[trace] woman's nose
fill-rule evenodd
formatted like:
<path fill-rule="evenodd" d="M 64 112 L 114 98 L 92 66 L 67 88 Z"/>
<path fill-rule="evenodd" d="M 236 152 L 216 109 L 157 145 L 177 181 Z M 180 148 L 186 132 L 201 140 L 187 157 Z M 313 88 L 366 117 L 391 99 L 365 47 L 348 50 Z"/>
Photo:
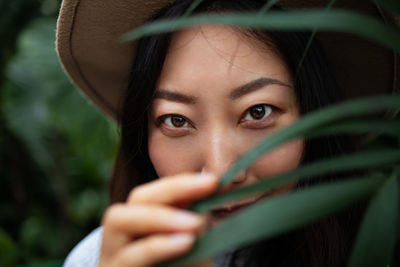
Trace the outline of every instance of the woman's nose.
<path fill-rule="evenodd" d="M 241 145 L 234 137 L 227 134 L 223 134 L 223 132 L 218 132 L 220 133 L 215 133 L 209 136 L 207 142 L 203 143 L 204 145 L 202 149 L 203 153 L 202 154 L 203 161 L 202 172 L 209 172 L 221 177 L 223 175 L 231 168 L 243 153 L 241 150 Z M 243 183 L 246 179 L 246 171 L 243 171 L 237 175 L 232 183 L 237 184 Z"/>

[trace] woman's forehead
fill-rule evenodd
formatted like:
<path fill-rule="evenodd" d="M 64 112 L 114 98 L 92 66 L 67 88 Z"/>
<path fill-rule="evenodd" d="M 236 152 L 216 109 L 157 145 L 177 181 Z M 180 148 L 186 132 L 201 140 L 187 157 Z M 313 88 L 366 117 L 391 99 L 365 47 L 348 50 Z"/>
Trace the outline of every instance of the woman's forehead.
<path fill-rule="evenodd" d="M 246 33 L 246 31 L 228 26 L 220 25 L 205 25 L 201 26 L 198 26 L 179 31 L 173 34 L 169 50 L 170 54 L 177 52 L 178 54 L 180 50 L 191 45 L 194 47 L 199 46 L 206 46 L 213 50 L 218 54 L 222 56 L 239 57 L 244 57 L 255 52 L 256 53 L 273 53 L 275 49 L 274 49 L 269 45 Z"/>
<path fill-rule="evenodd" d="M 240 30 L 225 26 L 208 25 L 186 29 L 173 34 L 171 42 L 166 58 L 159 82 L 181 81 L 189 78 L 193 84 L 197 77 L 199 82 L 206 82 L 205 79 L 210 80 L 227 79 L 232 82 L 243 83 L 251 79 L 256 79 L 260 77 L 266 77 L 280 80 L 285 83 L 291 84 L 291 78 L 286 65 L 276 53 L 265 44 L 255 38 L 244 35 Z"/>

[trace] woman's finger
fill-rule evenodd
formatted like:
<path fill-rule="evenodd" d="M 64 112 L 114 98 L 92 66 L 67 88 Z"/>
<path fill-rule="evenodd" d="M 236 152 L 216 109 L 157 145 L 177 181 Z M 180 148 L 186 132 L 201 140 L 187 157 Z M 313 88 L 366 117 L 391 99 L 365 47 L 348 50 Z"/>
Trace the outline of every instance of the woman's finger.
<path fill-rule="evenodd" d="M 193 246 L 195 239 L 194 235 L 189 233 L 177 233 L 179 234 L 163 235 L 153 235 L 149 237 L 141 239 L 122 248 L 115 256 L 113 260 L 108 264 L 111 266 L 126 267 L 124 266 L 137 267 L 152 266 L 155 264 L 174 258 L 187 252 Z"/>
<path fill-rule="evenodd" d="M 201 216 L 191 212 L 177 209 L 172 207 L 151 205 L 132 205 L 130 206 L 118 204 L 109 208 L 104 216 L 103 223 L 106 232 L 108 228 L 109 230 L 115 233 L 120 232 L 133 237 L 141 236 L 154 233 L 165 232 L 180 231 L 178 232 L 200 231 L 205 223 L 205 219 Z"/>
<path fill-rule="evenodd" d="M 171 177 L 165 177 L 156 181 L 143 185 L 137 187 L 132 190 L 128 198 L 127 204 L 142 203 L 152 203 L 167 204 L 171 205 L 179 203 L 190 203 L 208 196 L 215 192 L 218 186 L 218 179 L 215 175 L 209 174 L 183 174 Z"/>

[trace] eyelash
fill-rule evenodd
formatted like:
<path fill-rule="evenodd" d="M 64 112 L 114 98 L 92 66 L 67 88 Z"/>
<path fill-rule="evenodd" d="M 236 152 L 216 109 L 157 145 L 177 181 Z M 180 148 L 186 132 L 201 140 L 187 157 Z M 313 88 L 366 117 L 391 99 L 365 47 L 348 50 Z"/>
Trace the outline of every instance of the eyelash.
<path fill-rule="evenodd" d="M 241 122 L 243 122 L 246 117 L 248 117 L 249 114 L 253 118 L 247 121 L 262 121 L 270 116 L 276 109 L 274 106 L 266 104 L 259 104 L 252 106 L 246 110 L 242 116 Z M 254 116 L 250 113 L 253 109 L 260 108 L 260 107 L 263 108 L 262 112 L 262 117 L 257 119 L 258 118 L 254 118 Z M 269 110 L 268 111 L 265 107 L 269 108 Z"/>
<path fill-rule="evenodd" d="M 259 123 L 263 122 L 269 117 L 273 115 L 273 112 L 277 111 L 279 109 L 274 106 L 266 104 L 258 104 L 250 107 L 244 112 L 239 121 L 241 123 Z M 157 122 L 157 126 L 167 125 L 166 126 L 167 128 L 174 129 L 182 129 L 188 125 L 193 126 L 192 122 L 190 120 L 183 116 L 178 114 L 167 114 L 161 116 L 156 120 Z M 265 111 L 265 107 L 267 107 L 271 110 L 265 114 L 263 114 L 263 117 L 259 119 L 245 120 L 246 117 L 250 114 L 251 110 L 260 107 L 264 107 L 264 113 Z M 182 126 L 174 126 L 172 121 L 174 118 L 177 119 L 183 119 L 183 122 L 184 121 Z M 167 120 L 171 120 L 168 123 Z"/>
<path fill-rule="evenodd" d="M 166 122 L 168 119 L 171 120 L 171 124 L 173 123 L 172 120 L 173 118 L 177 118 L 185 120 L 184 121 L 184 125 L 180 127 L 172 126 L 167 125 L 167 127 L 175 129 L 179 129 L 180 128 L 185 127 L 185 124 L 193 124 L 187 118 L 178 114 L 165 114 L 167 115 L 160 116 L 157 120 L 157 125 L 160 126 L 163 124 L 167 124 Z"/>

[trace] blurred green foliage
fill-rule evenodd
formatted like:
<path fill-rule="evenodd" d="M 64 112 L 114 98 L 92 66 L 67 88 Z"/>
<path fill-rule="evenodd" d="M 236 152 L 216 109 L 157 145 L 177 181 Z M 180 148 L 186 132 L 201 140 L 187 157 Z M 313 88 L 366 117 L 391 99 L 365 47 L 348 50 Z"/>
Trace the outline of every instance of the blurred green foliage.
<path fill-rule="evenodd" d="M 118 144 L 118 129 L 83 98 L 68 80 L 63 72 L 56 56 L 54 44 L 55 36 L 56 15 L 61 0 L 2 0 L 0 4 L 0 71 L 0 257 L 0 266 L 59 266 L 64 258 L 74 245 L 99 224 L 102 213 L 108 202 L 107 187 Z M 384 144 L 374 143 L 379 147 Z"/>
<path fill-rule="evenodd" d="M 54 11 L 58 10 L 59 0 L 36 1 L 41 13 L 31 20 L 17 35 L 14 53 L 6 62 L 0 85 L 0 228 L 0 266 L 9 266 L 20 264 L 46 261 L 64 258 L 70 249 L 91 230 L 98 226 L 103 211 L 108 202 L 107 186 L 118 144 L 118 131 L 113 122 L 109 121 L 83 98 L 65 76 L 57 59 L 54 45 L 56 20 Z"/>

